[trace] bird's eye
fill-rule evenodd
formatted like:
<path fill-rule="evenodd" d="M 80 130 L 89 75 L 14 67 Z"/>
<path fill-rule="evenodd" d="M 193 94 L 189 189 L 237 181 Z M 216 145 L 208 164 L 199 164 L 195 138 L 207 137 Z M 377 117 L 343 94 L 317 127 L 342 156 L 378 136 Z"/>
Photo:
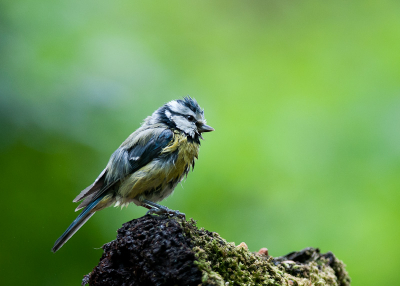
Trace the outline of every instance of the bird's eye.
<path fill-rule="evenodd" d="M 191 115 L 188 115 L 187 117 L 188 121 L 192 122 L 196 119 Z"/>

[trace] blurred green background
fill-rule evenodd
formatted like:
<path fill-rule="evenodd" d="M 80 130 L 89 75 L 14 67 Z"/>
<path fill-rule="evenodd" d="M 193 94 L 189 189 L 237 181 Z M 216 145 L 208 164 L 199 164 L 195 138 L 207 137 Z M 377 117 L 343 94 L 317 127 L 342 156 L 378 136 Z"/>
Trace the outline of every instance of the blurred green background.
<path fill-rule="evenodd" d="M 1 0 L 0 5 L 0 160 L 2 194 L 0 260 L 2 285 L 79 285 L 83 276 L 96 265 L 102 253 L 101 245 L 114 239 L 121 224 L 144 214 L 146 210 L 132 205 L 126 209 L 109 208 L 98 213 L 55 255 L 49 249 L 76 216 L 72 199 L 95 179 L 119 144 L 140 125 L 143 119 L 164 103 L 188 94 L 197 99 L 204 109 L 208 123 L 217 130 L 205 135 L 196 169 L 163 204 L 198 220 L 198 225 L 219 233 L 225 238 L 238 244 L 244 240 L 252 252 L 266 246 L 274 257 L 310 246 L 333 252 L 346 263 L 354 285 L 394 285 L 398 283 L 400 226 L 400 1 L 394 1 L 112 1 L 42 0 L 18 2 Z"/>

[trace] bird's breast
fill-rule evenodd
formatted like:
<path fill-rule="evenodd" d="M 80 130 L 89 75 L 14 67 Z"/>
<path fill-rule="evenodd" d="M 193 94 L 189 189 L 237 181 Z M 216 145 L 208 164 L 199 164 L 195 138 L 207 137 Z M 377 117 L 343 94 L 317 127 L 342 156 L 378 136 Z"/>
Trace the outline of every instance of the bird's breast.
<path fill-rule="evenodd" d="M 198 158 L 199 146 L 196 142 L 189 142 L 187 136 L 178 132 L 174 132 L 174 137 L 170 144 L 162 150 L 161 155 L 166 154 L 170 154 L 173 156 L 174 152 L 177 158 L 176 159 L 177 164 L 181 164 L 190 166 L 194 164 L 194 160 Z"/>

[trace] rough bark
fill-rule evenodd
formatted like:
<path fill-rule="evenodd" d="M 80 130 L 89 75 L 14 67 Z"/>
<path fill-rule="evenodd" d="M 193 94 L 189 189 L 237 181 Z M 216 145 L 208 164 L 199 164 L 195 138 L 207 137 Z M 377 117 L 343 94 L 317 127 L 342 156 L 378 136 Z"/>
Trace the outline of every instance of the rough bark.
<path fill-rule="evenodd" d="M 255 253 L 249 251 L 244 242 L 237 246 L 233 243 L 228 243 L 216 233 L 197 228 L 194 220 L 188 221 L 173 217 L 147 215 L 126 223 L 119 229 L 117 239 L 103 246 L 104 252 L 98 265 L 83 280 L 82 285 L 88 284 L 92 286 L 109 285 L 154 285 L 158 286 L 165 285 L 225 285 L 334 285 L 343 286 L 350 285 L 350 279 L 345 269 L 345 265 L 330 252 L 321 255 L 318 248 L 309 248 L 280 257 L 274 258 L 268 255 L 268 251 L 264 248 Z"/>

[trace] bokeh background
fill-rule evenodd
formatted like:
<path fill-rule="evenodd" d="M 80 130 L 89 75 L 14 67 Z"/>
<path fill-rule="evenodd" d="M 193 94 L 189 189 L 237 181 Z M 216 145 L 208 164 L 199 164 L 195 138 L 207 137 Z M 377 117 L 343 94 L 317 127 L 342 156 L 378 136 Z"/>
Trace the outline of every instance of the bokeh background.
<path fill-rule="evenodd" d="M 119 144 L 140 125 L 143 119 L 164 103 L 188 94 L 197 99 L 204 109 L 208 122 L 216 131 L 205 135 L 196 169 L 163 204 L 196 219 L 199 226 L 218 232 L 226 239 L 238 244 L 244 240 L 253 252 L 266 246 L 274 257 L 310 246 L 333 252 L 346 263 L 354 285 L 394 285 L 398 283 L 400 227 L 400 1 L 135 1 L 63 0 L 9 1 L 1 0 L 0 5 L 0 113 L 1 135 L 0 147 L 1 201 L 0 270 L 2 285 L 79 285 L 83 276 L 96 265 L 102 253 L 101 245 L 115 238 L 116 231 L 124 222 L 144 215 L 145 209 L 131 206 L 126 209 L 109 208 L 98 213 L 55 255 L 50 250 L 54 242 L 76 216 L 72 199 L 95 179 Z"/>

